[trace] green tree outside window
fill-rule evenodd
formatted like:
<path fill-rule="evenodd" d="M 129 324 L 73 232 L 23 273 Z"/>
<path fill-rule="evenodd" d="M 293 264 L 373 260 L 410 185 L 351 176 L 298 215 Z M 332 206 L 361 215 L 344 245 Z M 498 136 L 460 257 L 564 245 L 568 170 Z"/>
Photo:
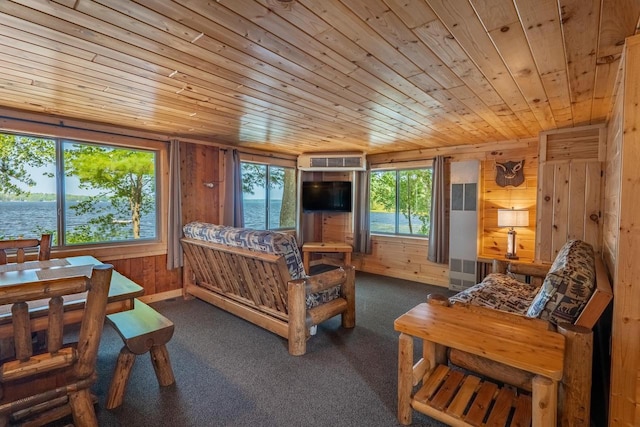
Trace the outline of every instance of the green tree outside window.
<path fill-rule="evenodd" d="M 372 171 L 370 181 L 370 197 L 371 220 L 370 227 L 372 232 L 377 233 L 417 235 L 428 235 L 430 223 L 432 172 L 430 168 L 419 169 Z"/>
<path fill-rule="evenodd" d="M 296 181 L 294 168 L 277 166 L 242 161 L 241 166 L 243 197 L 244 224 L 246 228 L 265 229 L 290 229 L 295 227 L 296 221 Z"/>

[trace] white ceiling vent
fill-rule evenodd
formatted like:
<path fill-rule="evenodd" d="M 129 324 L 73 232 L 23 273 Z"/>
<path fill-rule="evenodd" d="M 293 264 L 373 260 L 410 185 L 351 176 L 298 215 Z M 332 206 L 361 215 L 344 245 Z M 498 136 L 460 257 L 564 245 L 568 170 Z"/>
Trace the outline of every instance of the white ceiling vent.
<path fill-rule="evenodd" d="M 366 157 L 364 153 L 304 153 L 298 156 L 298 169 L 312 171 L 362 171 L 366 170 Z"/>

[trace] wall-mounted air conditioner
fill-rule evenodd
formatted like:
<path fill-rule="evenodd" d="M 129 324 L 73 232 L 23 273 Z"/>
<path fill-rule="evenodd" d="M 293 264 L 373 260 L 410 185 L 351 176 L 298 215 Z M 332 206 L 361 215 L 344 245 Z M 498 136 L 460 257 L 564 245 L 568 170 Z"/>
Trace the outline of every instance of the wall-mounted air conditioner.
<path fill-rule="evenodd" d="M 306 171 L 362 171 L 366 170 L 366 157 L 364 153 L 343 152 L 341 153 L 304 153 L 298 156 L 297 164 L 298 169 Z"/>

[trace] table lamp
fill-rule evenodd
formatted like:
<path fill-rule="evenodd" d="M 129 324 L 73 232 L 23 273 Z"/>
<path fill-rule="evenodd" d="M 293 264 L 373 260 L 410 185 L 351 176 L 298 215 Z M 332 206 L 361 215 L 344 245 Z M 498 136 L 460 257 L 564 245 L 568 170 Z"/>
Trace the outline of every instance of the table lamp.
<path fill-rule="evenodd" d="M 505 257 L 508 259 L 518 259 L 516 252 L 516 233 L 513 227 L 525 227 L 529 226 L 529 214 L 528 210 L 522 209 L 515 209 L 498 209 L 498 227 L 511 227 L 508 232 L 507 251 Z"/>

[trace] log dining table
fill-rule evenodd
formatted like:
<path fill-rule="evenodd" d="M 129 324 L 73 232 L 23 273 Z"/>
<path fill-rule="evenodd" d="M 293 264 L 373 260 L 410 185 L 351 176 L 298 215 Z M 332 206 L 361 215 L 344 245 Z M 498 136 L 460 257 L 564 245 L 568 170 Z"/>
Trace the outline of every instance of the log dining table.
<path fill-rule="evenodd" d="M 0 293 L 19 291 L 23 285 L 26 291 L 29 283 L 45 280 L 82 275 L 90 276 L 93 265 L 102 264 L 98 259 L 91 256 L 74 256 L 76 257 L 61 258 L 44 261 L 32 261 L 0 265 Z M 144 294 L 144 288 L 114 270 L 112 276 L 108 298 L 106 313 L 110 314 L 133 309 L 134 299 Z M 85 292 L 64 297 L 64 324 L 75 324 L 81 322 L 85 299 Z M 31 328 L 33 332 L 47 330 L 47 300 L 29 302 L 29 310 L 31 314 Z M 8 338 L 13 336 L 13 328 L 10 315 L 11 305 L 0 306 L 0 339 Z"/>

